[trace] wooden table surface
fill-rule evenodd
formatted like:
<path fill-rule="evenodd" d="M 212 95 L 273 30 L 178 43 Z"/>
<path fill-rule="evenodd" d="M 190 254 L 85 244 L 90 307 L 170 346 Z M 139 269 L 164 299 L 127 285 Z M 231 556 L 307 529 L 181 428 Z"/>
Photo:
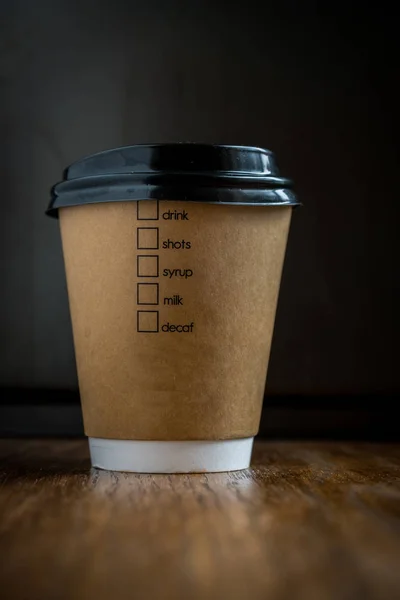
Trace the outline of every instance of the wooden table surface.
<path fill-rule="evenodd" d="M 0 597 L 5 600 L 90 599 L 230 599 L 309 600 L 400 599 L 400 446 L 346 443 L 260 442 L 256 445 L 252 469 L 240 472 L 217 474 L 152 476 L 106 472 L 90 468 L 86 440 L 1 440 L 0 445 Z"/>

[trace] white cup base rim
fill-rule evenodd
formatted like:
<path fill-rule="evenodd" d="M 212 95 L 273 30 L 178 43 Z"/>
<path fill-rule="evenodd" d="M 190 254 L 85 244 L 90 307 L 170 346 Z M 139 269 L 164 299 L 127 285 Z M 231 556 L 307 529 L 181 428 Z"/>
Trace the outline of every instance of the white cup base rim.
<path fill-rule="evenodd" d="M 189 473 L 222 472 L 246 469 L 250 466 L 250 462 L 254 437 L 249 438 L 209 441 L 159 441 L 137 440 L 119 440 L 89 437 L 89 444 L 92 466 L 100 469 L 141 473 Z"/>

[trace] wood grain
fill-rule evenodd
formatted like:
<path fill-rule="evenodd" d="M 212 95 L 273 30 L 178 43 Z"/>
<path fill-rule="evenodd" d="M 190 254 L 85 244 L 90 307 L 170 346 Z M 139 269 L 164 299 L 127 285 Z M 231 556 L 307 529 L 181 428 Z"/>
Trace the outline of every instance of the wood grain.
<path fill-rule="evenodd" d="M 371 444 L 274 442 L 256 444 L 252 470 L 228 474 L 145 476 L 100 471 L 90 468 L 86 441 L 80 440 L 2 440 L 0 446 L 0 595 L 7 600 L 88 599 L 129 598 L 142 599 L 233 599 L 370 600 L 390 600 L 400 597 L 400 446 Z"/>

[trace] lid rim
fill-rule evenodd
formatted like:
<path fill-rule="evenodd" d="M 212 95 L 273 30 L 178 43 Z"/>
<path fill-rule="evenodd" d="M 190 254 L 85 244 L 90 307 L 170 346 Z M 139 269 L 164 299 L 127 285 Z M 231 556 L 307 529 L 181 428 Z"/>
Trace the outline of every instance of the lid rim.
<path fill-rule="evenodd" d="M 203 203 L 207 204 L 256 207 L 261 206 L 266 207 L 277 206 L 282 207 L 287 206 L 294 207 L 300 204 L 293 192 L 289 189 L 284 187 L 262 188 L 196 187 L 159 186 L 143 184 L 144 185 L 99 186 L 90 188 L 86 187 L 65 190 L 60 196 L 55 193 L 47 211 L 48 216 L 57 216 L 58 209 L 82 205 L 118 202 L 132 202 L 140 200 L 181 201 L 189 203 Z"/>
<path fill-rule="evenodd" d="M 91 175 L 64 180 L 56 184 L 53 189 L 56 193 L 63 188 L 84 187 L 89 187 L 93 184 L 105 182 L 114 183 L 130 182 L 135 183 L 145 183 L 150 184 L 154 183 L 166 184 L 173 182 L 181 188 L 188 184 L 198 187 L 209 187 L 211 183 L 222 184 L 232 183 L 232 187 L 244 187 L 248 184 L 252 184 L 260 189 L 269 189 L 276 186 L 288 188 L 292 187 L 292 180 L 284 177 L 268 176 L 255 176 L 248 172 L 248 173 L 241 175 L 231 172 L 222 174 L 210 172 L 199 173 L 183 171 L 167 172 L 130 172 L 126 172 Z"/>

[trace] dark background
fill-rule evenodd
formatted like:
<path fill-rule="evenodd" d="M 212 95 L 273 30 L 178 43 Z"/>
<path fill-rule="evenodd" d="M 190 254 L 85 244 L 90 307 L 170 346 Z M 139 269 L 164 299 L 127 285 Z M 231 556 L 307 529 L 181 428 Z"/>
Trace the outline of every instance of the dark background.
<path fill-rule="evenodd" d="M 398 143 L 395 133 L 398 105 L 398 54 L 396 20 L 381 1 L 380 7 L 348 2 L 256 2 L 162 1 L 17 0 L 0 3 L 2 16 L 0 36 L 0 104 L 2 193 L 1 202 L 0 387 L 0 434 L 73 434 L 81 432 L 75 363 L 58 224 L 44 216 L 51 185 L 61 178 L 64 167 L 81 156 L 114 146 L 159 141 L 189 141 L 259 145 L 275 151 L 282 173 L 292 178 L 303 208 L 295 211 L 284 271 L 267 386 L 262 432 L 268 435 L 391 437 L 399 435 L 393 405 L 400 387 L 400 369 L 396 368 L 398 330 L 396 321 L 399 293 L 397 230 L 398 200 Z"/>

